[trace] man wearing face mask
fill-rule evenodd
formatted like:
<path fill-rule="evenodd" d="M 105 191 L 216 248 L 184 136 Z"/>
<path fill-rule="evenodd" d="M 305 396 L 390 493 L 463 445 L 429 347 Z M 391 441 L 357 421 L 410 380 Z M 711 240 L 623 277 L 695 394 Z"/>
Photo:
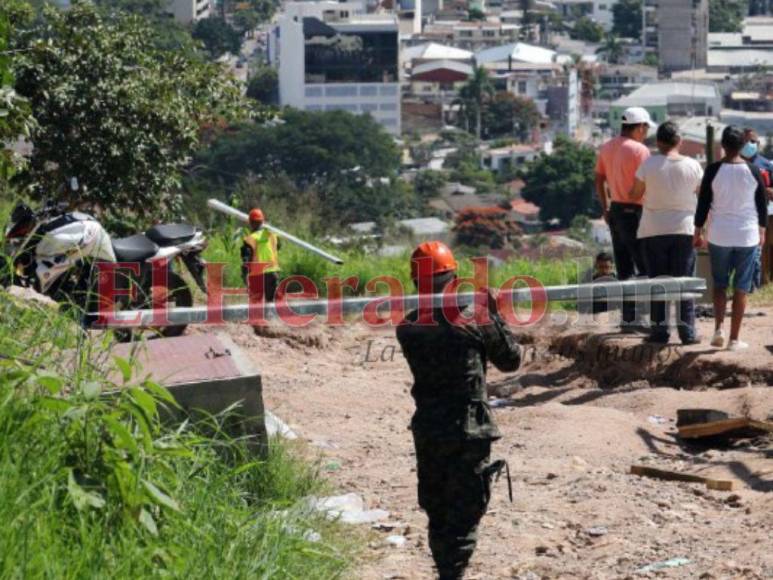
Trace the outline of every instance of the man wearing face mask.
<path fill-rule="evenodd" d="M 744 131 L 744 146 L 740 153 L 742 157 L 761 171 L 763 175 L 763 179 L 766 180 L 768 199 L 773 202 L 773 161 L 766 158 L 759 153 L 759 138 L 756 132 L 751 128 L 746 128 Z"/>
<path fill-rule="evenodd" d="M 742 157 L 752 165 L 759 169 L 766 187 L 766 191 L 769 202 L 773 202 L 773 162 L 759 153 L 759 138 L 756 132 L 751 128 L 744 128 L 744 145 L 740 153 Z M 755 269 L 753 277 L 753 283 L 756 288 L 760 288 L 762 284 L 763 256 L 764 247 L 758 247 L 755 259 Z M 770 230 L 767 235 L 771 235 Z"/>

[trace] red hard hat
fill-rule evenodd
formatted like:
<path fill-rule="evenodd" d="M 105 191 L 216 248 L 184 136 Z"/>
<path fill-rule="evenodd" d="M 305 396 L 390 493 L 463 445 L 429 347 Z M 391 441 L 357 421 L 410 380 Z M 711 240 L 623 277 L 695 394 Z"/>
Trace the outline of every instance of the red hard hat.
<path fill-rule="evenodd" d="M 255 208 L 250 211 L 249 216 L 249 222 L 264 222 L 264 215 L 261 209 Z"/>
<path fill-rule="evenodd" d="M 420 264 L 423 260 L 431 259 L 431 269 L 430 271 L 432 276 L 453 271 L 457 269 L 457 265 L 452 252 L 448 246 L 442 242 L 438 241 L 428 241 L 420 244 L 413 252 L 411 258 L 411 278 L 416 280 L 419 276 Z M 422 274 L 424 270 L 422 267 Z"/>

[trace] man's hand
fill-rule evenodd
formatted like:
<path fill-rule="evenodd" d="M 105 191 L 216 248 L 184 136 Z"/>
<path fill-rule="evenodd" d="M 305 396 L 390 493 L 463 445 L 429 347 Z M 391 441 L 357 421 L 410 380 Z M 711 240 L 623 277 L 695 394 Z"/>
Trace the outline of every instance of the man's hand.
<path fill-rule="evenodd" d="M 773 188 L 767 188 L 766 191 L 768 199 L 771 202 L 773 202 Z"/>
<path fill-rule="evenodd" d="M 693 237 L 693 247 L 697 249 L 704 249 L 707 245 L 703 237 L 701 230 L 696 230 Z"/>
<path fill-rule="evenodd" d="M 759 246 L 763 248 L 766 242 L 766 229 L 761 227 L 759 229 L 759 237 L 760 239 Z"/>
<path fill-rule="evenodd" d="M 609 225 L 610 219 L 609 209 L 607 208 L 603 208 L 602 213 L 604 221 Z"/>
<path fill-rule="evenodd" d="M 498 299 L 498 291 L 494 289 L 486 289 L 488 301 L 488 309 L 490 313 L 495 315 L 499 315 L 497 299 Z"/>

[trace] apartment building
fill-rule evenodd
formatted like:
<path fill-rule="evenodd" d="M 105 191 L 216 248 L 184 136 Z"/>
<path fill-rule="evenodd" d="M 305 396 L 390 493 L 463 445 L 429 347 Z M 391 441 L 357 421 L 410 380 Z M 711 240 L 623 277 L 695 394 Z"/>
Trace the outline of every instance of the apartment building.
<path fill-rule="evenodd" d="M 642 42 L 646 51 L 656 53 L 661 72 L 669 73 L 692 69 L 705 69 L 707 65 L 709 21 L 709 13 L 708 0 L 644 0 L 644 26 Z"/>
<path fill-rule="evenodd" d="M 355 2 L 298 2 L 286 4 L 270 37 L 269 44 L 269 60 L 279 71 L 279 96 L 281 105 L 310 111 L 343 110 L 358 114 L 369 114 L 392 134 L 399 135 L 401 128 L 399 66 L 399 33 L 397 17 L 393 14 L 366 14 L 364 4 Z"/>
<path fill-rule="evenodd" d="M 178 23 L 186 25 L 193 23 L 204 18 L 211 17 L 212 9 L 210 0 L 170 0 L 168 7 L 169 12 Z"/>

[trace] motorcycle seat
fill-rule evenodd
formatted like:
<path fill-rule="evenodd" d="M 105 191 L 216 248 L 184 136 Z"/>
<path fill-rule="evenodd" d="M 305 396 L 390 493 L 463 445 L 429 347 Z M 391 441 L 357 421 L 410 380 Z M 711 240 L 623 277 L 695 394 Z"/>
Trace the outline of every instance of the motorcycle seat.
<path fill-rule="evenodd" d="M 186 224 L 164 224 L 154 226 L 147 231 L 145 235 L 152 241 L 163 247 L 175 245 L 183 243 L 194 237 L 196 230 L 192 225 Z"/>
<path fill-rule="evenodd" d="M 113 240 L 112 245 L 116 257 L 119 262 L 131 262 L 142 261 L 155 255 L 158 251 L 159 247 L 152 241 L 142 234 L 137 234 L 129 237 Z"/>

